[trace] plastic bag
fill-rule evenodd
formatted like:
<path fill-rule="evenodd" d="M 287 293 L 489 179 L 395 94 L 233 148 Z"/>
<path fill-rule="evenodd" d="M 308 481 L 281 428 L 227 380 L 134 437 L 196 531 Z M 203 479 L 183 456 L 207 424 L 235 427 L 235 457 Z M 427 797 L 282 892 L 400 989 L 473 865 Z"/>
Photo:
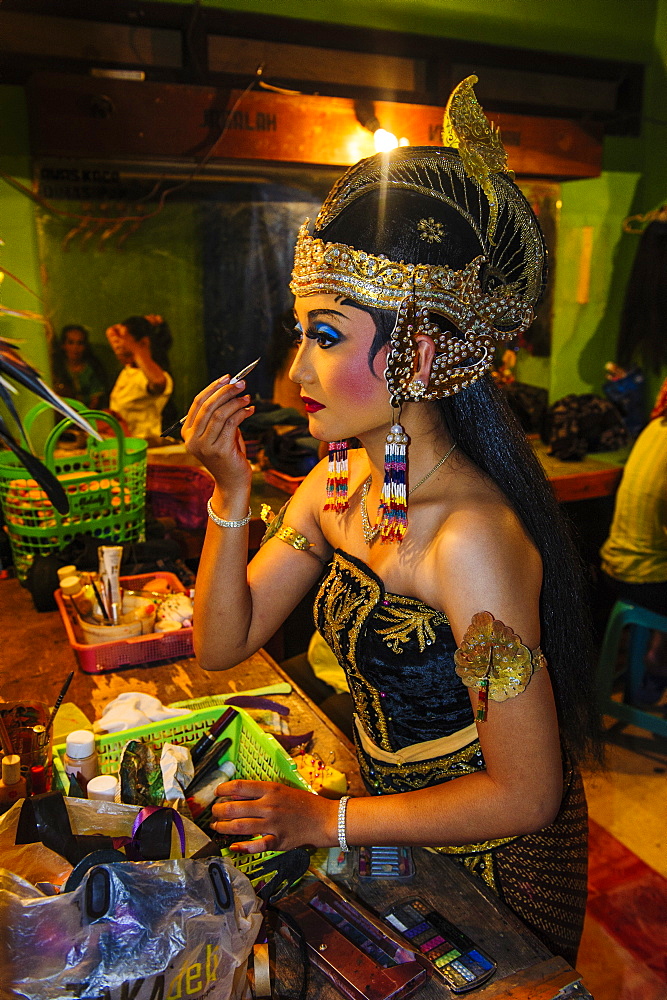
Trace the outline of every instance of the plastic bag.
<path fill-rule="evenodd" d="M 100 865 L 90 870 L 76 890 L 51 897 L 34 897 L 35 888 L 4 871 L 0 891 L 0 911 L 4 940 L 0 955 L 0 995 L 2 999 L 59 1000 L 70 998 L 109 1000 L 201 1000 L 228 1000 L 242 995 L 246 962 L 261 923 L 258 900 L 248 879 L 222 858 L 185 860 Z"/>
<path fill-rule="evenodd" d="M 261 923 L 260 904 L 249 880 L 226 860 L 216 857 L 102 864 L 87 869 L 74 889 L 47 896 L 34 885 L 39 873 L 34 862 L 27 866 L 25 855 L 44 862 L 43 879 L 66 875 L 71 866 L 59 865 L 59 856 L 39 843 L 13 848 L 22 806 L 18 802 L 0 821 L 0 863 L 6 866 L 21 857 L 21 875 L 0 867 L 0 920 L 3 930 L 0 952 L 0 1000 L 65 1000 L 72 997 L 87 1000 L 231 1000 L 243 995 L 246 961 Z M 138 811 L 136 807 L 104 802 L 66 799 L 72 834 L 64 838 L 104 835 L 129 839 Z M 185 852 L 202 851 L 211 843 L 194 824 L 184 818 Z"/>

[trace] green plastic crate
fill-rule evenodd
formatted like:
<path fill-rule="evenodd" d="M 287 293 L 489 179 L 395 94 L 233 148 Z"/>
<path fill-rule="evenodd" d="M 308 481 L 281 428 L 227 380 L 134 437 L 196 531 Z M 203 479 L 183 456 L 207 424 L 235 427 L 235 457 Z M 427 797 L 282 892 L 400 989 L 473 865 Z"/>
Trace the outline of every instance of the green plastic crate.
<path fill-rule="evenodd" d="M 237 709 L 238 714 L 223 735 L 232 739 L 232 746 L 223 759 L 233 761 L 237 768 L 235 777 L 253 780 L 276 781 L 308 791 L 313 791 L 299 773 L 294 762 L 271 734 L 266 733 L 243 709 Z M 223 713 L 220 705 L 195 711 L 187 715 L 116 733 L 97 736 L 96 741 L 100 774 L 117 774 L 121 753 L 128 740 L 142 740 L 159 749 L 167 742 L 192 746 L 207 732 L 211 725 Z M 68 787 L 64 768 L 65 744 L 53 746 L 53 788 L 66 794 Z M 223 850 L 237 868 L 246 873 L 261 860 L 270 858 L 281 852 L 266 852 L 254 855 L 246 855 Z"/>

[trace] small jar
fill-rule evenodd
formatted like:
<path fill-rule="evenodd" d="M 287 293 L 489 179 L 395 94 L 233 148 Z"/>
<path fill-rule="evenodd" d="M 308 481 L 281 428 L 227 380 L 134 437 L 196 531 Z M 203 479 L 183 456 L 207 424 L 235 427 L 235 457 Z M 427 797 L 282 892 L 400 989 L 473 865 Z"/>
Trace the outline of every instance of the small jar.
<path fill-rule="evenodd" d="M 119 784 L 117 777 L 113 775 L 98 775 L 88 781 L 87 790 L 87 797 L 90 800 L 115 802 Z"/>
<path fill-rule="evenodd" d="M 78 575 L 77 568 L 74 564 L 70 564 L 59 568 L 57 571 L 58 580 L 61 581 L 65 578 Z"/>
<path fill-rule="evenodd" d="M 21 757 L 17 754 L 3 756 L 1 767 L 2 778 L 0 782 L 0 813 L 5 811 L 18 800 L 26 796 L 26 782 L 21 773 Z"/>
<path fill-rule="evenodd" d="M 69 599 L 74 610 L 79 614 L 90 614 L 93 609 L 93 605 L 86 593 L 81 582 L 80 576 L 68 576 L 60 580 L 60 590 L 66 601 Z"/>
<path fill-rule="evenodd" d="M 94 735 L 92 731 L 86 730 L 75 730 L 66 737 L 66 749 L 63 762 L 66 775 L 71 778 L 75 778 L 85 796 L 88 782 L 98 774 L 98 759 Z"/>
<path fill-rule="evenodd" d="M 35 795 L 44 793 L 48 791 L 48 777 L 46 769 L 43 765 L 40 764 L 31 766 L 29 771 L 30 787 L 30 794 Z"/>

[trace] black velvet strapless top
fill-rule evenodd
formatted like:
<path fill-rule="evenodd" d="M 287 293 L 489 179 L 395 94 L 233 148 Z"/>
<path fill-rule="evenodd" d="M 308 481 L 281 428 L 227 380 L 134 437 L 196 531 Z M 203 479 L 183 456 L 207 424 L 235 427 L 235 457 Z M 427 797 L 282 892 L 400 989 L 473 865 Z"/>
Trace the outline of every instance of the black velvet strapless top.
<path fill-rule="evenodd" d="M 315 624 L 345 670 L 359 720 L 370 737 L 383 750 L 396 752 L 410 745 L 447 736 L 473 723 L 473 714 L 467 690 L 454 668 L 455 642 L 447 616 L 416 599 L 387 593 L 380 578 L 362 561 L 337 549 L 317 594 L 314 609 Z"/>

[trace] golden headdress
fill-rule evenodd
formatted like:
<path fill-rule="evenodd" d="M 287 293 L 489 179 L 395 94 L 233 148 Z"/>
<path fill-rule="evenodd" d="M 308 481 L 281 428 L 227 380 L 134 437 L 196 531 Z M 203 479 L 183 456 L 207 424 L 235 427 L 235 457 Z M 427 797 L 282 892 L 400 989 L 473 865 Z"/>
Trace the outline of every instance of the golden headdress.
<path fill-rule="evenodd" d="M 442 138 L 450 147 L 404 147 L 362 160 L 343 175 L 329 193 L 316 220 L 314 236 L 305 222 L 298 235 L 291 289 L 297 297 L 321 293 L 342 294 L 366 306 L 397 312 L 385 376 L 394 401 L 411 398 L 416 333 L 428 333 L 437 345 L 430 383 L 420 399 L 437 399 L 465 388 L 490 369 L 497 346 L 523 333 L 531 323 L 546 275 L 546 251 L 540 228 L 531 207 L 512 179 L 498 131 L 489 125 L 471 89 L 477 78 L 471 75 L 456 88 L 447 105 Z"/>

